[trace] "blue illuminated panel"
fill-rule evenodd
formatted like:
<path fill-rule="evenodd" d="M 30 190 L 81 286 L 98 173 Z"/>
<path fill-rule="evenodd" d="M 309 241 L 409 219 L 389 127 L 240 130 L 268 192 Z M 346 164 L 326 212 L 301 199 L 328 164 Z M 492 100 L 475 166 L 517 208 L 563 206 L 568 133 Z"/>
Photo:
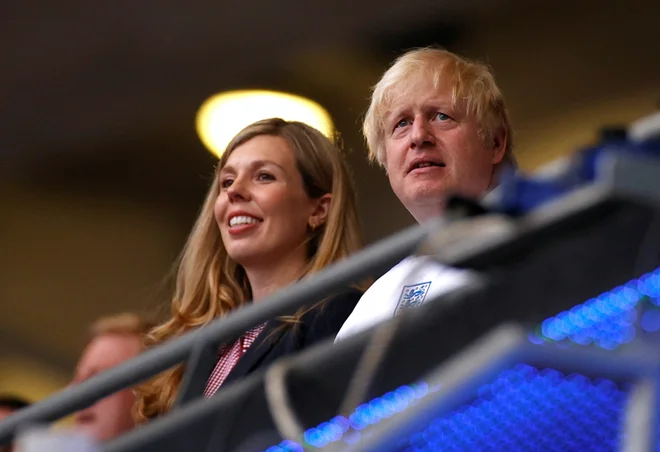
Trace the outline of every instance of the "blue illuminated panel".
<path fill-rule="evenodd" d="M 416 384 L 403 386 L 382 396 L 374 399 L 367 403 L 360 405 L 348 419 L 342 416 L 338 416 L 329 421 L 308 430 L 304 434 L 304 443 L 309 447 L 322 448 L 329 444 L 343 439 L 347 443 L 357 442 L 360 438 L 360 431 L 367 427 L 404 410 L 429 393 L 429 386 L 424 382 Z M 268 448 L 266 452 L 303 452 L 301 445 L 292 441 L 284 441 L 278 445 Z"/>
<path fill-rule="evenodd" d="M 539 329 L 530 335 L 530 340 L 535 343 L 540 343 L 568 340 L 576 344 L 583 345 L 592 344 L 610 350 L 632 341 L 636 335 L 635 326 L 638 314 L 636 308 L 641 300 L 648 298 L 656 307 L 660 302 L 660 268 L 601 295 L 544 321 Z M 657 331 L 660 327 L 660 315 L 654 309 L 644 314 L 640 325 L 647 331 Z"/>
<path fill-rule="evenodd" d="M 611 381 L 602 379 L 592 380 L 578 374 L 564 375 L 552 369 L 539 370 L 528 365 L 521 365 L 504 372 L 492 383 L 480 388 L 477 399 L 447 416 L 439 417 L 409 437 L 401 440 L 395 450 L 406 451 L 552 451 L 571 452 L 616 450 L 619 443 L 619 428 L 627 393 Z"/>
<path fill-rule="evenodd" d="M 566 376 L 552 369 L 539 370 L 526 365 L 520 365 L 501 374 L 496 381 L 481 388 L 473 402 L 444 417 L 439 417 L 410 437 L 403 438 L 396 450 L 410 452 L 439 450 L 446 451 L 517 451 L 528 450 L 557 451 L 616 450 L 619 442 L 620 421 L 626 392 L 610 380 L 593 380 L 574 374 Z M 529 337 L 536 344 L 566 342 L 582 345 L 593 345 L 612 350 L 635 339 L 637 325 L 650 332 L 660 331 L 660 268 L 546 320 Z M 339 416 L 305 432 L 303 440 L 307 447 L 321 448 L 335 441 L 359 442 L 361 430 L 405 409 L 430 392 L 428 385 L 421 383 L 400 388 L 360 406 L 348 419 Z M 269 452 L 303 451 L 301 445 L 290 440 L 266 450 Z M 637 308 L 644 299 L 651 301 L 651 308 L 638 317 Z"/>
<path fill-rule="evenodd" d="M 552 369 L 539 370 L 528 365 L 520 365 L 504 372 L 493 382 L 480 388 L 477 397 L 473 402 L 446 416 L 438 417 L 408 438 L 402 438 L 395 450 L 410 452 L 435 451 L 523 451 L 536 450 L 565 452 L 595 450 L 615 450 L 619 440 L 619 427 L 627 392 L 611 381 L 603 379 L 591 380 L 579 374 L 564 375 Z M 321 448 L 333 442 L 342 440 L 348 443 L 359 441 L 361 430 L 406 408 L 428 393 L 428 386 L 421 384 L 414 387 L 402 387 L 359 407 L 349 419 L 338 417 L 306 432 L 304 442 L 307 447 Z M 303 451 L 302 445 L 288 441 L 270 448 L 266 452 Z"/>

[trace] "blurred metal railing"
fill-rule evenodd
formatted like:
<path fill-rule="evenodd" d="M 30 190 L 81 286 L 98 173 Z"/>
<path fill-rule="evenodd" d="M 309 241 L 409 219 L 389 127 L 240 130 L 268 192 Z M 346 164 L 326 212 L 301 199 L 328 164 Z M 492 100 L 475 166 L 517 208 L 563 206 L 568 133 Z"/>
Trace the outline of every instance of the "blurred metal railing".
<path fill-rule="evenodd" d="M 8 418 L 0 424 L 0 444 L 8 443 L 20 428 L 55 420 L 79 410 L 112 393 L 131 386 L 192 357 L 198 357 L 203 351 L 235 338 L 253 326 L 278 316 L 292 313 L 302 305 L 319 300 L 333 292 L 368 277 L 378 276 L 425 244 L 442 262 L 451 262 L 454 256 L 462 254 L 463 249 L 450 246 L 452 242 L 440 236 L 439 231 L 453 221 L 446 215 L 423 226 L 416 226 L 372 246 L 316 275 L 283 289 L 259 304 L 251 304 L 202 328 L 146 352 L 138 357 L 75 386 L 71 387 Z M 515 215 L 516 209 L 524 211 L 531 205 L 552 201 L 553 197 L 567 193 L 578 187 L 585 187 L 593 182 L 593 176 L 584 176 L 593 171 L 593 155 L 588 152 L 578 165 L 551 181 L 520 181 L 509 179 L 510 184 L 504 184 L 499 203 L 507 211 Z M 650 196 L 657 200 L 659 168 L 647 165 L 645 161 L 630 160 L 632 166 L 626 166 L 628 159 L 617 159 L 615 152 L 611 158 L 601 159 L 599 171 L 607 176 L 605 183 L 619 182 L 620 193 L 634 193 L 638 196 Z M 184 392 L 178 401 L 186 402 L 195 395 L 192 390 L 200 385 L 193 384 L 205 375 L 192 364 L 184 380 Z M 605 151 L 615 151 L 625 148 L 624 142 L 605 145 Z M 481 257 L 477 254 L 473 259 L 464 257 L 463 262 L 479 265 Z M 650 393 L 656 390 L 648 385 L 640 387 L 641 393 Z M 647 151 L 634 144 L 629 147 L 636 153 Z M 543 208 L 539 213 L 543 215 L 553 210 Z M 524 234 L 525 221 L 519 225 Z"/>
<path fill-rule="evenodd" d="M 283 439 L 299 441 L 303 430 L 351 411 L 341 409 L 352 386 L 352 381 L 372 344 L 383 348 L 384 355 L 375 372 L 369 370 L 364 387 L 368 389 L 358 403 L 417 380 L 465 349 L 467 354 L 473 341 L 507 321 L 533 325 L 659 266 L 660 261 L 656 252 L 660 239 L 657 219 L 660 211 L 660 178 L 654 182 L 655 188 L 640 183 L 632 195 L 606 184 L 576 190 L 553 205 L 547 205 L 517 219 L 502 218 L 510 227 L 496 228 L 495 233 L 466 244 L 459 241 L 445 243 L 443 239 L 455 227 L 463 231 L 474 223 L 484 227 L 497 215 L 486 215 L 448 225 L 433 239 L 425 242 L 427 252 L 441 261 L 464 265 L 468 262 L 483 273 L 471 284 L 387 322 L 337 344 L 323 344 L 282 360 L 262 374 L 255 374 L 226 388 L 211 399 L 196 401 L 104 446 L 106 452 L 135 452 L 201 450 L 265 450 L 252 439 L 258 436 L 281 437 L 268 444 L 274 444 Z M 488 365 L 470 353 L 470 370 L 482 381 L 488 377 Z M 516 334 L 516 340 L 524 338 L 527 344 L 518 358 L 553 352 L 531 344 L 526 335 Z M 609 356 L 608 363 L 632 370 L 629 361 L 605 352 L 597 356 Z M 396 336 L 381 342 L 379 331 L 396 329 Z M 284 394 L 287 402 L 274 404 L 268 394 Z M 567 361 L 581 352 L 562 354 L 564 350 L 557 350 Z M 293 421 L 294 429 L 283 428 L 287 418 Z M 645 195 L 655 191 L 654 200 L 644 201 Z M 237 432 L 236 425 L 250 426 Z M 648 415 L 648 407 L 638 411 Z M 385 438 L 374 450 L 388 442 Z M 496 356 L 492 350 L 484 356 Z M 652 387 L 641 392 L 652 392 Z"/>
<path fill-rule="evenodd" d="M 0 425 L 0 444 L 7 444 L 20 428 L 36 424 L 51 422 L 80 410 L 109 395 L 124 388 L 132 386 L 188 359 L 192 352 L 204 346 L 214 347 L 225 341 L 233 340 L 253 326 L 278 316 L 290 314 L 302 305 L 312 303 L 366 278 L 379 276 L 401 260 L 415 251 L 431 230 L 435 230 L 445 223 L 446 219 L 437 219 L 424 226 L 415 226 L 364 249 L 345 261 L 337 263 L 297 284 L 286 287 L 258 304 L 248 304 L 229 315 L 215 321 L 204 327 L 149 350 L 137 357 L 79 384 L 72 386 L 5 419 Z M 194 372 L 194 366 L 189 371 Z"/>

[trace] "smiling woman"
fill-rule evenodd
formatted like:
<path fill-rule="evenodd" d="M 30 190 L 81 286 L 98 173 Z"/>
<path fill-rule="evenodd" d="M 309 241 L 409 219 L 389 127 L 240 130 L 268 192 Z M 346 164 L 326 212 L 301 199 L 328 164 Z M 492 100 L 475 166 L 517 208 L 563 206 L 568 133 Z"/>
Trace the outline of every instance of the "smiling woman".
<path fill-rule="evenodd" d="M 326 222 L 332 195 L 310 187 L 309 194 L 305 189 L 301 174 L 297 169 L 296 158 L 286 140 L 279 136 L 260 135 L 235 148 L 224 161 L 224 166 L 219 170 L 220 193 L 215 204 L 215 215 L 224 245 L 229 255 L 247 270 L 254 300 L 268 294 L 272 285 L 279 286 L 279 280 L 292 280 L 305 265 L 307 260 L 306 239 L 311 229 Z M 279 275 L 273 274 L 273 267 L 276 263 Z"/>
<path fill-rule="evenodd" d="M 147 345 L 152 346 L 206 324 L 251 301 L 257 302 L 281 288 L 322 269 L 358 250 L 361 244 L 355 194 L 347 166 L 339 149 L 319 131 L 302 123 L 270 118 L 248 126 L 231 141 L 218 164 L 215 177 L 201 211 L 179 260 L 174 293 L 171 302 L 172 317 L 147 335 Z M 215 368 L 209 376 L 204 396 L 211 396 L 223 385 L 270 364 L 279 357 L 296 352 L 318 341 L 335 336 L 361 296 L 361 288 L 354 288 L 319 302 L 315 300 L 292 316 L 272 320 L 249 331 L 233 342 L 224 344 L 219 348 Z M 137 389 L 136 418 L 141 421 L 163 414 L 171 408 L 181 383 L 183 365 L 158 376 Z"/>

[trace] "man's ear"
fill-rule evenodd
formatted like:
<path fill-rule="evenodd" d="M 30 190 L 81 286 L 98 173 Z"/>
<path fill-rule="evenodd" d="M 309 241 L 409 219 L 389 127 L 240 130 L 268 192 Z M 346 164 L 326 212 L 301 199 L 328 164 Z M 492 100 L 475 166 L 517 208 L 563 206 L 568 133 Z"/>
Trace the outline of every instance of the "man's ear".
<path fill-rule="evenodd" d="M 319 227 L 324 224 L 327 220 L 329 213 L 330 206 L 332 198 L 332 194 L 326 193 L 320 197 L 315 200 L 315 206 L 313 211 L 308 221 L 309 225 L 313 230 Z"/>
<path fill-rule="evenodd" d="M 503 159 L 505 155 L 507 146 L 508 138 L 507 130 L 502 127 L 494 134 L 492 142 L 492 164 L 495 165 L 499 164 Z"/>

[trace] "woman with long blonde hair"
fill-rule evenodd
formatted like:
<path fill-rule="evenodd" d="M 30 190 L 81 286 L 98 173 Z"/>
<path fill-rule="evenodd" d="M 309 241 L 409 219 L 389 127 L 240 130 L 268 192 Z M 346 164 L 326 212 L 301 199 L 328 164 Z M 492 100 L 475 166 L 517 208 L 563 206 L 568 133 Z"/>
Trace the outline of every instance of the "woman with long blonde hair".
<path fill-rule="evenodd" d="M 275 291 L 350 255 L 362 246 L 354 188 L 341 151 L 320 132 L 302 123 L 269 119 L 254 123 L 240 132 L 230 143 L 219 161 L 214 179 L 200 213 L 180 257 L 171 304 L 171 318 L 150 331 L 147 337 L 147 346 L 156 345 L 228 314 L 245 303 L 258 302 Z M 360 298 L 362 290 L 350 289 L 319 302 L 315 300 L 292 316 L 275 319 L 255 327 L 233 342 L 224 344 L 219 348 L 217 364 L 208 379 L 204 395 L 210 397 L 222 386 L 269 364 L 281 356 L 295 352 L 323 339 L 334 337 Z M 138 423 L 162 414 L 171 409 L 181 383 L 184 367 L 180 365 L 161 374 L 137 389 L 136 415 Z"/>

